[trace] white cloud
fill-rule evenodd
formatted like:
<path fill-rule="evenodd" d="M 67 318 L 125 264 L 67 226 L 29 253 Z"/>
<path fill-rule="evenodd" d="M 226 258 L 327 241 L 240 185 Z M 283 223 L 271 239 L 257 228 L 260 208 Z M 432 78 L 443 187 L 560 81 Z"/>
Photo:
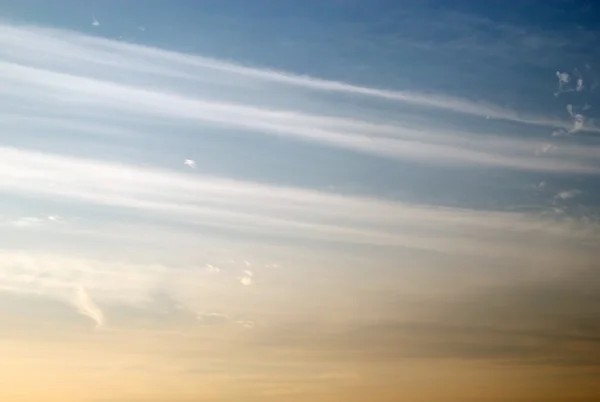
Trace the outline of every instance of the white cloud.
<path fill-rule="evenodd" d="M 557 90 L 554 95 L 558 95 L 563 92 L 567 92 L 569 90 L 565 90 L 565 86 L 569 83 L 571 79 L 570 75 L 566 72 L 563 72 L 557 71 L 556 74 L 558 81 L 557 86 Z"/>
<path fill-rule="evenodd" d="M 92 21 L 91 25 L 95 27 L 101 26 L 100 25 L 100 24 L 98 20 L 94 17 L 93 16 Z"/>
<path fill-rule="evenodd" d="M 236 323 L 246 329 L 252 329 L 256 326 L 255 325 L 254 321 L 248 320 L 237 320 Z"/>
<path fill-rule="evenodd" d="M 248 276 L 241 276 L 243 277 L 239 277 L 238 279 L 242 285 L 247 286 L 249 286 L 253 284 L 254 282 L 252 277 Z"/>
<path fill-rule="evenodd" d="M 570 133 L 574 133 L 580 131 L 584 129 L 585 117 L 580 114 L 576 114 L 572 117 L 574 118 L 572 130 L 571 128 Z"/>
<path fill-rule="evenodd" d="M 569 190 L 562 191 L 555 195 L 555 199 L 566 200 L 574 198 L 580 194 L 581 194 L 581 191 L 573 189 Z"/>
<path fill-rule="evenodd" d="M 482 241 L 482 231 L 507 227 L 521 232 L 539 231 L 546 235 L 560 228 L 553 228 L 524 215 L 457 210 L 420 206 L 365 197 L 352 197 L 309 190 L 275 186 L 200 175 L 193 176 L 155 169 L 130 166 L 0 147 L 0 189 L 7 193 L 74 201 L 127 209 L 140 214 L 149 213 L 164 217 L 171 221 L 202 225 L 210 225 L 248 233 L 258 233 L 358 243 L 442 248 L 456 252 L 476 252 L 473 242 Z M 448 224 L 455 233 L 446 243 L 436 236 L 441 236 Z M 398 227 L 413 228 L 408 232 L 393 229 Z M 476 231 L 479 235 L 471 238 Z"/>
<path fill-rule="evenodd" d="M 345 93 L 351 95 L 363 96 L 401 102 L 425 107 L 442 109 L 484 117 L 489 117 L 533 124 L 554 125 L 556 121 L 538 117 L 525 117 L 520 113 L 483 102 L 467 100 L 444 95 L 419 93 L 407 91 L 397 91 L 360 86 L 338 81 L 327 80 L 273 70 L 255 68 L 210 58 L 198 56 L 192 56 L 156 49 L 151 49 L 131 44 L 125 44 L 100 38 L 96 38 L 59 30 L 33 27 L 24 27 L 4 26 L 4 30 L 22 30 L 27 32 L 28 37 L 20 40 L 34 40 L 36 36 L 43 36 L 44 41 L 50 42 L 57 51 L 65 50 L 70 46 L 81 46 L 80 50 L 85 51 L 86 56 L 93 56 L 91 49 L 110 47 L 113 52 L 130 56 L 142 56 L 155 59 L 158 64 L 172 63 L 177 64 L 186 70 L 195 69 L 205 69 L 261 81 L 283 84 L 320 91 Z M 557 73 L 560 78 L 569 80 L 568 73 Z M 32 45 L 28 43 L 19 45 Z"/>
<path fill-rule="evenodd" d="M 5 78 L 35 85 L 30 89 L 45 88 L 36 98 L 58 97 L 73 102 L 73 106 L 93 105 L 94 109 L 125 114 L 142 115 L 149 118 L 174 118 L 184 123 L 197 121 L 229 127 L 238 127 L 258 133 L 288 137 L 390 158 L 417 160 L 432 164 L 471 164 L 504 167 L 529 170 L 587 172 L 599 170 L 585 165 L 585 162 L 572 159 L 543 160 L 530 160 L 523 151 L 536 145 L 526 140 L 510 139 L 490 139 L 455 133 L 432 133 L 425 130 L 418 130 L 309 115 L 300 113 L 258 108 L 254 106 L 230 104 L 126 86 L 108 82 L 62 74 L 0 62 L 0 71 Z M 395 132 L 395 138 L 389 137 Z"/>
<path fill-rule="evenodd" d="M 573 108 L 571 104 L 567 104 L 566 109 L 570 116 L 572 117 L 574 116 L 573 112 Z"/>
<path fill-rule="evenodd" d="M 28 228 L 40 226 L 44 223 L 44 220 L 40 218 L 34 217 L 21 217 L 11 222 L 11 225 L 18 228 Z"/>
<path fill-rule="evenodd" d="M 185 165 L 192 169 L 195 169 L 196 167 L 197 166 L 195 161 L 190 159 L 185 159 L 184 161 L 184 165 Z"/>
<path fill-rule="evenodd" d="M 206 264 L 206 270 L 207 272 L 212 274 L 216 274 L 220 272 L 220 268 L 214 266 L 210 264 Z"/>
<path fill-rule="evenodd" d="M 73 298 L 73 303 L 77 309 L 81 314 L 90 318 L 96 323 L 96 327 L 101 327 L 104 323 L 104 316 L 102 311 L 97 305 L 90 297 L 87 293 L 83 286 L 78 286 L 75 291 L 75 294 Z"/>
<path fill-rule="evenodd" d="M 196 319 L 203 325 L 211 326 L 214 325 L 220 325 L 225 324 L 229 321 L 226 316 L 219 313 L 213 312 L 206 313 L 202 312 L 196 314 Z"/>

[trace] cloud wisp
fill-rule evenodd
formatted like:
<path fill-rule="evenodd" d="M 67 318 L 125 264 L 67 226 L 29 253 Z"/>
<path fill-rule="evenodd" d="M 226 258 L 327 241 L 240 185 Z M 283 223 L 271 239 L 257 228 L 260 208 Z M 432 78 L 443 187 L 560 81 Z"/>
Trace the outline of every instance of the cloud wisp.
<path fill-rule="evenodd" d="M 42 40 L 44 45 L 52 46 L 47 51 L 55 51 L 57 57 L 75 58 L 80 61 L 85 61 L 101 64 L 112 64 L 100 52 L 94 53 L 94 49 L 109 51 L 117 56 L 115 60 L 127 57 L 131 63 L 122 65 L 124 68 L 144 69 L 141 60 L 154 59 L 159 66 L 173 65 L 174 69 L 153 70 L 148 66 L 144 68 L 167 75 L 180 71 L 187 71 L 200 69 L 267 82 L 278 83 L 312 90 L 370 97 L 461 113 L 482 117 L 488 117 L 529 124 L 538 124 L 551 126 L 561 123 L 546 118 L 521 116 L 516 112 L 482 102 L 476 102 L 444 95 L 419 93 L 407 91 L 397 91 L 360 86 L 338 81 L 327 80 L 268 69 L 255 68 L 206 57 L 188 55 L 81 35 L 76 33 L 44 28 L 5 25 L 1 28 L 5 33 L 20 34 L 7 43 L 10 46 L 20 46 L 23 53 L 33 46 L 40 48 L 41 44 L 34 43 L 35 40 Z M 563 82 L 568 82 L 568 73 L 556 73 Z M 83 52 L 70 53 L 77 49 Z"/>
<path fill-rule="evenodd" d="M 521 119 L 493 106 L 453 99 L 442 95 L 420 95 L 358 87 L 353 85 L 240 66 L 228 63 L 56 30 L 14 26 L 3 24 L 0 28 L 0 42 L 5 50 L 0 51 L 0 96 L 11 98 L 16 105 L 26 102 L 27 108 L 16 107 L 10 114 L 14 117 L 31 116 L 32 108 L 42 111 L 46 118 L 68 111 L 71 121 L 81 121 L 87 117 L 101 116 L 103 124 L 111 126 L 113 132 L 129 130 L 122 125 L 124 120 L 175 124 L 189 128 L 197 124 L 245 132 L 249 135 L 269 135 L 388 158 L 438 165 L 475 165 L 537 171 L 583 173 L 599 173 L 598 155 L 587 149 L 574 147 L 568 155 L 559 150 L 543 158 L 532 158 L 532 154 L 541 145 L 535 139 L 489 136 L 474 130 L 450 130 L 432 126 L 416 126 L 396 121 L 395 113 L 383 118 L 373 112 L 376 105 L 363 108 L 364 119 L 350 118 L 353 111 L 327 97 L 323 92 L 334 91 L 351 97 L 362 96 L 416 106 L 424 117 L 435 109 L 444 109 L 461 114 L 512 120 L 522 123 L 531 123 L 536 119 Z M 540 124 L 572 129 L 574 124 L 567 122 L 544 122 L 542 118 Z M 322 105 L 316 115 L 313 103 Z M 580 123 L 576 130 L 584 129 Z"/>
<path fill-rule="evenodd" d="M 75 294 L 73 298 L 73 303 L 79 312 L 83 315 L 88 317 L 95 322 L 97 328 L 103 327 L 104 323 L 104 315 L 102 311 L 98 306 L 91 298 L 88 294 L 83 286 L 78 286 L 75 291 Z"/>
<path fill-rule="evenodd" d="M 248 230 L 300 238 L 329 239 L 334 241 L 430 248 L 443 238 L 450 242 L 435 246 L 436 250 L 446 249 L 456 252 L 477 252 L 473 242 L 486 242 L 492 249 L 497 230 L 508 230 L 517 234 L 537 233 L 545 237 L 575 236 L 582 239 L 598 230 L 593 225 L 580 232 L 568 227 L 523 214 L 427 207 L 366 197 L 351 197 L 317 191 L 235 180 L 204 175 L 191 175 L 153 168 L 145 168 L 79 158 L 67 157 L 0 147 L 0 189 L 16 195 L 34 195 L 65 201 L 74 200 L 93 205 L 124 209 L 144 214 L 157 214 L 170 221 L 199 225 L 212 225 L 233 230 Z"/>

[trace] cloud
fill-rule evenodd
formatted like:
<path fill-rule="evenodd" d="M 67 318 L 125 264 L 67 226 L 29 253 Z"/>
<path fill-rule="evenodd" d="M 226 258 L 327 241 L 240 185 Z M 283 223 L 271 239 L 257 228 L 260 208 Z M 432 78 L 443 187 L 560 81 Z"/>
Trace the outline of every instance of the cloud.
<path fill-rule="evenodd" d="M 196 319 L 203 325 L 209 326 L 218 325 L 222 325 L 228 323 L 229 319 L 225 316 L 221 314 L 213 312 L 208 313 L 196 313 Z"/>
<path fill-rule="evenodd" d="M 18 228 L 31 228 L 42 227 L 47 224 L 54 224 L 65 223 L 59 216 L 55 215 L 49 215 L 43 218 L 32 216 L 28 216 L 20 217 L 9 222 L 9 225 Z"/>
<path fill-rule="evenodd" d="M 546 154 L 553 151 L 557 149 L 557 146 L 556 146 L 552 144 L 544 144 L 534 153 L 537 155 L 541 155 Z"/>
<path fill-rule="evenodd" d="M 184 159 L 184 165 L 185 165 L 192 169 L 195 169 L 196 167 L 197 166 L 195 161 L 190 159 L 186 159 L 185 161 Z"/>
<path fill-rule="evenodd" d="M 409 160 L 438 165 L 478 165 L 530 170 L 592 172 L 597 170 L 586 157 L 557 155 L 543 160 L 528 158 L 538 144 L 523 137 L 495 138 L 466 130 L 453 131 L 436 127 L 417 127 L 401 122 L 393 114 L 382 120 L 366 107 L 359 117 L 352 117 L 354 110 L 344 110 L 343 105 L 329 101 L 322 92 L 341 91 L 348 96 L 379 96 L 387 102 L 397 98 L 420 107 L 425 116 L 437 107 L 499 119 L 508 113 L 478 102 L 469 103 L 438 95 L 398 94 L 394 97 L 383 91 L 236 65 L 219 61 L 84 36 L 64 31 L 2 25 L 0 30 L 6 33 L 1 42 L 8 51 L 0 54 L 0 70 L 6 82 L 5 91 L 18 90 L 19 96 L 34 100 L 45 112 L 70 110 L 75 116 L 102 113 L 135 119 L 174 119 L 178 124 L 191 126 L 200 123 L 264 135 L 279 136 L 388 158 Z M 310 97 L 323 106 L 323 115 L 316 115 L 310 103 L 301 102 L 295 91 L 309 90 Z M 248 88 L 248 83 L 271 94 L 258 100 Z M 573 127 L 568 122 L 542 121 L 542 125 L 558 126 L 566 130 Z M 160 79 L 145 80 L 152 83 L 142 88 L 136 83 L 139 76 L 154 77 L 158 75 Z M 58 61 L 50 67 L 46 61 L 48 57 Z M 109 59 L 104 57 L 107 47 L 113 56 Z M 240 88 L 232 88 L 232 82 L 240 82 Z M 256 101 L 249 105 L 248 96 Z M 41 51 L 45 57 L 35 57 Z M 522 122 L 529 124 L 531 119 Z"/>
<path fill-rule="evenodd" d="M 18 228 L 27 228 L 36 227 L 42 225 L 44 222 L 44 220 L 40 218 L 34 217 L 21 217 L 11 222 L 11 226 L 12 225 Z"/>
<path fill-rule="evenodd" d="M 559 276 L 532 279 L 514 278 L 508 283 L 485 286 L 471 286 L 457 293 L 434 296 L 421 301 L 417 313 L 412 309 L 414 305 L 405 301 L 396 293 L 397 301 L 387 300 L 385 314 L 370 317 L 356 315 L 342 323 L 323 322 L 316 318 L 307 322 L 291 321 L 260 329 L 254 339 L 255 347 L 279 350 L 297 348 L 315 359 L 324 358 L 342 362 L 376 362 L 397 363 L 412 359 L 496 362 L 508 365 L 534 365 L 550 367 L 597 367 L 600 363 L 600 325 L 596 324 L 600 318 L 597 307 L 599 284 L 593 278 L 599 274 L 597 266 L 578 267 Z"/>
<path fill-rule="evenodd" d="M 51 50 L 57 52 L 57 56 L 74 57 L 66 53 L 66 49 L 77 47 L 81 50 L 86 59 L 101 62 L 98 54 L 94 54 L 93 49 L 109 46 L 112 52 L 130 57 L 143 57 L 156 59 L 158 65 L 171 64 L 180 66 L 185 71 L 202 69 L 255 80 L 286 85 L 318 91 L 339 93 L 400 102 L 425 107 L 445 110 L 482 117 L 488 116 L 495 119 L 502 119 L 529 124 L 556 125 L 556 121 L 540 117 L 524 117 L 519 113 L 479 101 L 472 101 L 444 95 L 419 93 L 407 91 L 396 91 L 360 86 L 338 81 L 327 80 L 274 70 L 255 68 L 201 56 L 192 56 L 130 44 L 126 44 L 105 39 L 86 36 L 72 32 L 53 29 L 33 27 L 21 27 L 6 25 L 1 28 L 6 31 L 21 31 L 26 34 L 11 40 L 26 48 L 40 45 L 32 42 L 38 38 L 53 46 Z M 130 59 L 137 68 L 141 67 L 138 60 Z M 173 74 L 165 70 L 161 70 L 166 74 Z M 562 78 L 566 74 L 568 73 L 560 73 Z"/>
<path fill-rule="evenodd" d="M 246 329 L 252 329 L 256 326 L 255 325 L 254 321 L 248 320 L 237 320 L 236 323 Z"/>
<path fill-rule="evenodd" d="M 216 274 L 220 272 L 220 268 L 214 266 L 210 264 L 207 264 L 206 267 L 206 271 L 211 274 Z"/>
<path fill-rule="evenodd" d="M 566 200 L 568 200 L 574 198 L 580 194 L 581 194 L 581 191 L 573 189 L 569 190 L 565 190 L 560 192 L 555 195 L 555 199 Z"/>
<path fill-rule="evenodd" d="M 155 291 L 168 271 L 168 267 L 155 264 L 137 264 L 100 259 L 84 258 L 66 254 L 45 252 L 30 250 L 14 250 L 0 249 L 0 290 L 22 295 L 41 295 L 75 304 L 82 314 L 89 315 L 95 322 L 102 322 L 102 313 L 95 304 L 96 301 L 108 304 L 123 304 L 133 306 L 142 306 L 151 300 Z M 94 295 L 94 300 L 89 296 L 88 292 Z"/>
<path fill-rule="evenodd" d="M 95 27 L 101 26 L 100 25 L 100 24 L 98 20 L 94 17 L 93 16 L 92 21 L 91 25 Z"/>
<path fill-rule="evenodd" d="M 521 140 L 469 138 L 462 134 L 428 134 L 427 130 L 412 130 L 399 127 L 376 125 L 333 118 L 305 115 L 301 113 L 258 108 L 251 106 L 217 102 L 137 88 L 97 80 L 62 74 L 0 62 L 0 70 L 6 78 L 24 82 L 32 81 L 44 88 L 37 98 L 56 97 L 67 98 L 82 105 L 93 105 L 94 109 L 154 117 L 175 118 L 183 123 L 197 121 L 229 127 L 243 128 L 254 132 L 287 137 L 389 158 L 421 161 L 436 165 L 467 165 L 471 164 L 529 170 L 592 173 L 597 173 L 599 169 L 580 157 L 551 160 L 531 160 L 524 151 L 528 147 L 535 147 L 535 143 Z M 396 138 L 390 137 L 395 132 Z"/>
<path fill-rule="evenodd" d="M 247 286 L 249 286 L 253 284 L 254 282 L 252 277 L 248 276 L 241 276 L 243 277 L 239 277 L 238 279 L 242 285 Z"/>
<path fill-rule="evenodd" d="M 576 114 L 572 117 L 574 118 L 572 130 L 571 128 L 570 133 L 574 133 L 583 130 L 584 128 L 585 117 L 580 114 Z"/>
<path fill-rule="evenodd" d="M 556 94 L 559 94 L 566 91 L 564 89 L 564 86 L 570 82 L 570 76 L 567 72 L 563 72 L 557 71 L 556 74 L 558 81 Z"/>
<path fill-rule="evenodd" d="M 72 301 L 75 306 L 79 312 L 83 315 L 88 317 L 93 320 L 96 324 L 97 328 L 104 326 L 104 316 L 102 311 L 97 305 L 90 297 L 85 290 L 83 286 L 78 286 L 76 290 Z"/>
<path fill-rule="evenodd" d="M 477 252 L 478 248 L 473 246 L 476 242 L 486 242 L 486 251 L 494 250 L 494 240 L 487 243 L 484 233 L 492 234 L 503 228 L 508 228 L 516 233 L 537 233 L 541 236 L 572 236 L 570 229 L 539 220 L 533 216 L 521 214 L 426 207 L 365 197 L 352 197 L 312 190 L 263 184 L 201 175 L 191 176 L 154 168 L 146 168 L 0 147 L 0 188 L 9 194 L 48 197 L 65 201 L 75 201 L 124 209 L 143 215 L 149 213 L 167 218 L 172 222 L 184 222 L 195 225 L 209 225 L 237 231 L 344 242 L 402 246 L 459 252 Z M 409 232 L 396 232 L 395 227 L 414 228 Z M 453 233 L 450 237 L 445 234 L 450 227 Z M 515 244 L 512 252 L 520 248 Z"/>

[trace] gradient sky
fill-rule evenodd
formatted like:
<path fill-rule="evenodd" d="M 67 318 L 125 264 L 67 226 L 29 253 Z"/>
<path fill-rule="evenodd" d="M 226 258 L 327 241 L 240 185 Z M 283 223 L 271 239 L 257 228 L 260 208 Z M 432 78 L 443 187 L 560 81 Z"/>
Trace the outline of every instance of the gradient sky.
<path fill-rule="evenodd" d="M 5 401 L 117 402 L 266 401 L 547 402 L 600 401 L 600 50 L 600 3 L 593 1 L 192 0 L 162 1 L 0 0 L 0 400 Z"/>

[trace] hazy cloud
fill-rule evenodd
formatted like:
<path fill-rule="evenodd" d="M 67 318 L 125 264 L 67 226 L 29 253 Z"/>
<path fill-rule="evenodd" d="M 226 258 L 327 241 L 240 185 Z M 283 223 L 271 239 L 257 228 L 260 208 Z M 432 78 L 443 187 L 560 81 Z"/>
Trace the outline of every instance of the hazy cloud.
<path fill-rule="evenodd" d="M 83 286 L 78 286 L 75 291 L 74 296 L 72 300 L 74 304 L 77 309 L 81 314 L 90 318 L 96 323 L 96 327 L 101 327 L 104 323 L 104 316 L 102 311 L 97 305 L 90 297 Z"/>
<path fill-rule="evenodd" d="M 214 325 L 220 325 L 225 324 L 229 321 L 227 317 L 221 314 L 213 312 L 208 313 L 196 313 L 196 319 L 203 325 L 211 326 Z"/>

